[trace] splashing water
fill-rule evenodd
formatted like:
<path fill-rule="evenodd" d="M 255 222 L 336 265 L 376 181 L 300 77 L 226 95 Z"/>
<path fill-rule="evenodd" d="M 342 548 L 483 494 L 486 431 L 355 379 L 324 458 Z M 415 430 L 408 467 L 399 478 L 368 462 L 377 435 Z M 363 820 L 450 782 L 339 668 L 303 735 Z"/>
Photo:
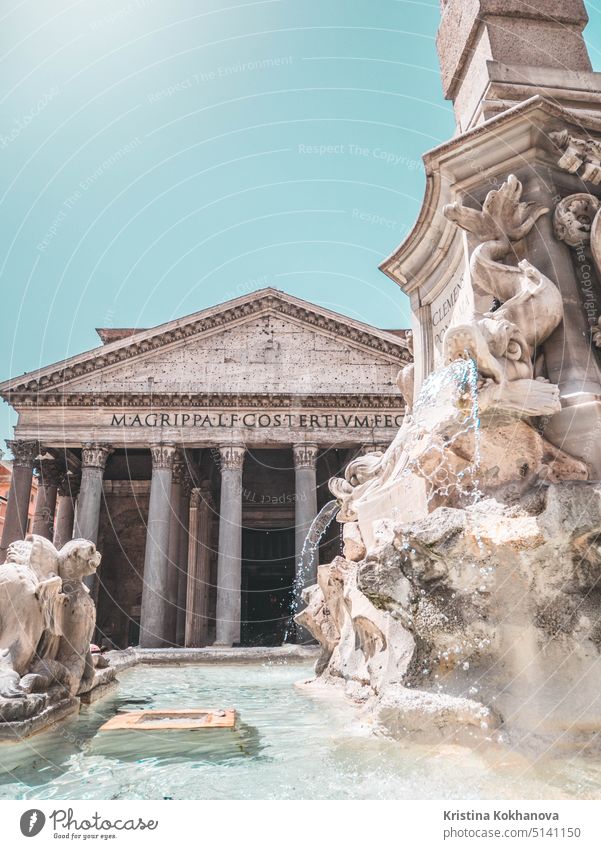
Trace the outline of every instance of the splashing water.
<path fill-rule="evenodd" d="M 467 393 L 470 402 L 468 414 L 474 420 L 478 420 L 478 401 L 477 392 L 478 372 L 476 364 L 472 358 L 455 360 L 447 366 L 434 371 L 427 377 L 422 385 L 417 399 L 414 406 L 413 416 L 416 422 L 423 422 L 430 410 L 438 409 L 445 404 L 464 409 Z"/>
<path fill-rule="evenodd" d="M 291 614 L 291 623 L 287 629 L 284 639 L 286 643 L 293 630 L 292 624 L 295 616 L 300 610 L 302 602 L 301 595 L 303 589 L 315 582 L 319 544 L 329 526 L 339 510 L 339 504 L 335 498 L 324 505 L 312 522 L 304 541 L 302 550 L 297 565 L 293 587 L 294 591 Z"/>
<path fill-rule="evenodd" d="M 481 497 L 477 476 L 480 465 L 481 426 L 478 399 L 478 369 L 474 360 L 466 355 L 466 359 L 457 359 L 449 365 L 430 374 L 421 387 L 412 415 L 412 428 L 414 441 L 422 440 L 435 432 L 437 427 L 446 418 L 453 421 L 453 435 L 445 438 L 445 443 L 441 446 L 432 438 L 427 456 L 432 468 L 426 470 L 420 457 L 410 459 L 403 474 L 416 473 L 431 483 L 428 502 L 435 496 L 446 498 L 454 493 L 468 498 L 468 502 L 476 503 Z M 445 454 L 459 440 L 472 435 L 474 440 L 472 463 L 456 473 L 445 459 Z M 432 463 L 437 453 L 439 459 Z"/>
<path fill-rule="evenodd" d="M 478 372 L 476 364 L 467 354 L 465 359 L 457 359 L 449 365 L 434 372 L 424 381 L 413 410 L 409 439 L 416 443 L 434 432 L 442 417 L 451 418 L 455 421 L 452 437 L 441 447 L 431 438 L 428 460 L 432 466 L 432 455 L 438 453 L 439 457 L 433 468 L 425 469 L 419 456 L 409 458 L 400 478 L 416 473 L 431 483 L 428 501 L 437 496 L 450 496 L 452 492 L 466 496 L 474 503 L 482 498 L 476 477 L 480 462 L 480 421 L 478 401 Z M 339 509 L 338 501 L 334 498 L 322 508 L 313 521 L 305 539 L 296 571 L 290 624 L 284 638 L 285 643 L 294 633 L 293 617 L 300 611 L 302 604 L 301 593 L 305 587 L 315 582 L 317 560 L 320 542 Z M 472 464 L 460 471 L 452 472 L 445 461 L 445 453 L 457 439 L 474 433 L 474 447 Z"/>

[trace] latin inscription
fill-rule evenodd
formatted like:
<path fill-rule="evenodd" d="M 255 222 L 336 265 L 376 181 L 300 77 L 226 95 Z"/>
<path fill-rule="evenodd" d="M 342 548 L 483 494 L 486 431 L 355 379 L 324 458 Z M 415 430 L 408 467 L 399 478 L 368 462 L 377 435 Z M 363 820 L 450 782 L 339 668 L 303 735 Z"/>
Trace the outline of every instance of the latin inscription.
<path fill-rule="evenodd" d="M 432 324 L 434 331 L 434 335 L 437 346 L 441 346 L 446 329 L 449 327 L 455 308 L 463 287 L 463 279 L 460 279 L 454 286 L 452 290 L 432 312 Z"/>
<path fill-rule="evenodd" d="M 113 414 L 110 424 L 114 427 L 152 427 L 239 428 L 277 428 L 302 429 L 355 428 L 399 428 L 403 421 L 403 414 L 355 413 L 348 414 L 338 413 L 327 414 L 281 413 L 261 413 L 249 412 L 245 413 L 163 412 L 152 412 L 137 414 Z"/>

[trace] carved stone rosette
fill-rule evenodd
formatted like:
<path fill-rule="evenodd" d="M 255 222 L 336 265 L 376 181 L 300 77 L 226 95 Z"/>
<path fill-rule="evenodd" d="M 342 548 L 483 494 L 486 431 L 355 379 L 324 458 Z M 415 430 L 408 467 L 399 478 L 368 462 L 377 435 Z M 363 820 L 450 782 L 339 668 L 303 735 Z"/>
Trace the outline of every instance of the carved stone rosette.
<path fill-rule="evenodd" d="M 36 441 L 13 440 L 6 440 L 6 444 L 13 455 L 13 465 L 24 467 L 33 468 L 36 458 L 39 453 L 39 445 Z"/>
<path fill-rule="evenodd" d="M 245 453 L 245 446 L 240 444 L 232 444 L 230 445 L 223 445 L 219 447 L 222 471 L 233 470 L 242 471 Z"/>
<path fill-rule="evenodd" d="M 573 249 L 590 243 L 592 224 L 601 206 L 601 201 L 593 195 L 586 193 L 575 193 L 564 198 L 558 203 L 555 209 L 553 222 L 555 235 L 558 240 L 563 241 Z"/>
<path fill-rule="evenodd" d="M 563 199 L 557 204 L 554 215 L 554 230 L 556 238 L 565 242 L 568 246 L 577 251 L 581 264 L 584 292 L 591 287 L 590 266 L 580 260 L 580 254 L 585 248 L 590 251 L 598 276 L 601 276 L 601 200 L 592 194 L 586 193 L 575 193 Z M 593 345 L 597 348 L 601 348 L 601 316 L 591 327 L 591 336 Z M 587 311 L 596 304 L 591 291 L 588 296 Z"/>
<path fill-rule="evenodd" d="M 174 465 L 177 450 L 174 445 L 164 444 L 160 444 L 151 447 L 152 466 L 153 470 L 158 469 L 172 469 Z"/>
<path fill-rule="evenodd" d="M 294 465 L 296 469 L 305 468 L 313 469 L 315 467 L 318 451 L 318 445 L 313 443 L 301 443 L 293 446 Z"/>
<path fill-rule="evenodd" d="M 82 468 L 92 468 L 104 471 L 108 457 L 114 452 L 112 446 L 100 443 L 90 443 L 82 443 Z"/>

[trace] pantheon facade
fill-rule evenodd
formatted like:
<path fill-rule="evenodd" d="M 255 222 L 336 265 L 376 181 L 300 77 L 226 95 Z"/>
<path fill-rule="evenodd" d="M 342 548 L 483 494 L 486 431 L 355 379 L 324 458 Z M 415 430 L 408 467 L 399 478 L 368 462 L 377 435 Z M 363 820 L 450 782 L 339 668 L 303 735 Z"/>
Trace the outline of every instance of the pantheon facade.
<path fill-rule="evenodd" d="M 121 647 L 140 643 L 143 647 L 278 644 L 285 638 L 290 620 L 295 575 L 307 529 L 320 508 L 330 499 L 326 482 L 360 452 L 388 446 L 402 422 L 405 407 L 395 381 L 400 368 L 412 360 L 405 330 L 380 330 L 273 289 L 265 289 L 150 329 L 99 329 L 100 347 L 0 384 L 0 395 L 19 412 L 11 449 L 15 462 L 0 553 L 3 563 L 8 545 L 25 534 L 32 473 L 38 476 L 39 488 L 32 531 L 61 544 L 75 536 L 95 541 L 104 557 L 96 583 L 91 587 L 98 604 L 98 641 Z M 322 559 L 339 554 L 339 525 L 334 521 L 323 541 Z"/>

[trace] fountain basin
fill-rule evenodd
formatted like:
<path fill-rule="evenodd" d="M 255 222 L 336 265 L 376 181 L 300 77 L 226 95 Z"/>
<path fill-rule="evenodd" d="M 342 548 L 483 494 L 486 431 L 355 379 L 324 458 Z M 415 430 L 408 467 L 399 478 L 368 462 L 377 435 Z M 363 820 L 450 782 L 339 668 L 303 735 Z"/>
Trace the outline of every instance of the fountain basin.
<path fill-rule="evenodd" d="M 335 687 L 297 688 L 294 683 L 312 676 L 311 662 L 286 662 L 274 652 L 272 659 L 261 662 L 150 666 L 146 664 L 120 671 L 120 690 L 44 734 L 2 750 L 0 761 L 0 798 L 37 800 L 158 799 L 494 799 L 601 798 L 601 774 L 597 761 L 578 750 L 569 754 L 544 751 L 531 752 L 520 746 L 480 739 L 476 747 L 458 746 L 441 734 L 439 742 L 423 744 L 410 734 L 398 742 L 374 734 L 375 727 Z M 101 754 L 96 750 L 100 726 L 120 710 L 185 709 L 216 702 L 236 705 L 241 725 L 254 728 L 255 737 L 248 742 L 244 753 L 228 748 L 207 753 L 186 751 L 186 735 L 168 733 L 163 736 L 180 739 L 183 747 L 158 751 L 139 746 L 134 757 L 125 757 L 123 751 Z M 152 747 L 156 732 L 139 735 Z"/>

